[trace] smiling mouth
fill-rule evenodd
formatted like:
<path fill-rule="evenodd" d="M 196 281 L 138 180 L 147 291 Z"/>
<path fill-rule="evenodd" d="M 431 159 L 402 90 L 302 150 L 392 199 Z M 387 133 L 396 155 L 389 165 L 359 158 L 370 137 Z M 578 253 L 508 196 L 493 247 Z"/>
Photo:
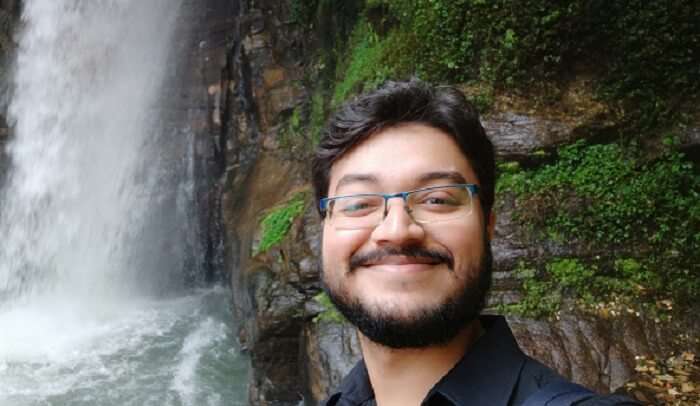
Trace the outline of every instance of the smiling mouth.
<path fill-rule="evenodd" d="M 392 265 L 396 266 L 407 265 L 436 265 L 442 263 L 442 261 L 439 261 L 433 258 L 409 257 L 405 256 L 387 256 L 380 260 L 374 261 L 369 261 L 361 265 L 367 267 L 371 266 Z"/>
<path fill-rule="evenodd" d="M 453 260 L 450 254 L 431 249 L 427 249 L 422 247 L 386 247 L 380 249 L 364 253 L 357 253 L 350 258 L 349 265 L 349 272 L 361 267 L 367 268 L 376 267 L 375 269 L 379 270 L 379 268 L 401 270 L 407 270 L 411 269 L 420 270 L 426 270 L 431 268 L 436 265 L 445 264 L 451 270 L 453 266 Z"/>

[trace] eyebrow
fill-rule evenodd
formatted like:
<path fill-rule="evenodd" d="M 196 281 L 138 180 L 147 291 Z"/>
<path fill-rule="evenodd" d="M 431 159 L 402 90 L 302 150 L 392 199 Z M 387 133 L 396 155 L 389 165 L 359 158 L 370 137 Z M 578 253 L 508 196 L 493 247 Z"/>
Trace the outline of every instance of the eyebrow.
<path fill-rule="evenodd" d="M 378 179 L 375 175 L 367 174 L 347 174 L 342 177 L 338 182 L 335 188 L 336 191 L 341 187 L 348 184 L 357 183 L 369 183 L 378 184 Z"/>
<path fill-rule="evenodd" d="M 447 180 L 457 184 L 465 184 L 467 182 L 463 175 L 456 171 L 436 171 L 423 174 L 418 177 L 418 183 L 424 183 L 436 180 Z M 379 183 L 378 179 L 375 175 L 367 174 L 346 174 L 338 182 L 335 188 L 336 192 L 343 186 L 354 183 L 366 183 L 375 184 Z"/>
<path fill-rule="evenodd" d="M 463 184 L 467 183 L 467 182 L 463 175 L 456 171 L 436 171 L 423 174 L 417 178 L 419 182 L 424 183 L 431 181 L 438 180 L 448 180 L 454 183 L 459 184 Z"/>

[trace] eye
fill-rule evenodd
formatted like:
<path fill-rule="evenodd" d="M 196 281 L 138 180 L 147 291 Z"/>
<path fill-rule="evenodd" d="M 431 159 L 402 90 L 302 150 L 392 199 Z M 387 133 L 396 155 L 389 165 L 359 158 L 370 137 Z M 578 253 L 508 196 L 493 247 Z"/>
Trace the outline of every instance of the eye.
<path fill-rule="evenodd" d="M 341 209 L 345 212 L 354 212 L 369 208 L 367 207 L 370 207 L 368 203 L 364 202 L 357 202 L 352 204 L 344 205 Z"/>
<path fill-rule="evenodd" d="M 432 193 L 421 198 L 421 200 L 417 203 L 424 205 L 448 205 L 450 206 L 459 205 L 459 201 L 455 198 L 447 193 L 441 192 Z"/>
<path fill-rule="evenodd" d="M 338 213 L 344 216 L 354 216 L 352 217 L 367 215 L 373 213 L 381 207 L 383 203 L 383 199 L 370 196 L 366 197 L 352 197 L 340 199 L 337 201 L 335 209 L 336 209 Z"/>

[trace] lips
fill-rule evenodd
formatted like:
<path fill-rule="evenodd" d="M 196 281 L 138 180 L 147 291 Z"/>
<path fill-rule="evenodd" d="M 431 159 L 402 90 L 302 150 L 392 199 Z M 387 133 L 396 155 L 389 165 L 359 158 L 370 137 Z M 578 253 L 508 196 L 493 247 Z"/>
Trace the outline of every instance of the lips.
<path fill-rule="evenodd" d="M 349 262 L 349 273 L 360 267 L 384 267 L 388 269 L 407 269 L 424 270 L 429 269 L 432 265 L 445 264 L 449 270 L 453 269 L 454 261 L 450 253 L 439 250 L 416 246 L 394 247 L 389 246 L 380 248 L 366 252 L 358 252 L 351 256 Z"/>
<path fill-rule="evenodd" d="M 365 267 L 387 265 L 401 266 L 406 265 L 436 265 L 443 262 L 433 258 L 418 257 L 398 256 L 386 256 L 380 259 L 366 262 L 360 265 Z"/>

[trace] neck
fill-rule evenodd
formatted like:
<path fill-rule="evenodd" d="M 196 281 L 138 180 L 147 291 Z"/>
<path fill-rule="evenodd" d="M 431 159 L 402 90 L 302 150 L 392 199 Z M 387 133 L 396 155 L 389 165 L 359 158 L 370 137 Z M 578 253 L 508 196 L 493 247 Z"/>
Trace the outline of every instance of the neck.
<path fill-rule="evenodd" d="M 481 323 L 476 319 L 468 325 L 451 341 L 446 345 L 434 347 L 402 349 L 392 349 L 373 342 L 360 333 L 360 342 L 364 359 L 378 406 L 392 406 L 399 405 L 404 406 L 419 405 L 433 386 L 454 367 L 479 337 L 481 330 Z"/>

